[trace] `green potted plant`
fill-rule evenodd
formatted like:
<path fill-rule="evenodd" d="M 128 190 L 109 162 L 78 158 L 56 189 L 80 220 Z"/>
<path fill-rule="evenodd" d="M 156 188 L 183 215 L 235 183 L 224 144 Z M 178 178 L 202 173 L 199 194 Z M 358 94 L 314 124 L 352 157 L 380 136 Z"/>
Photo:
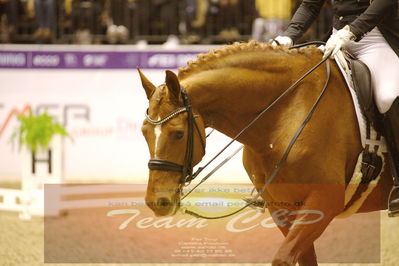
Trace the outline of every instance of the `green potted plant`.
<path fill-rule="evenodd" d="M 51 141 L 55 135 L 68 136 L 66 129 L 62 125 L 55 121 L 54 117 L 50 116 L 46 112 L 36 116 L 31 112 L 27 115 L 19 115 L 18 118 L 20 125 L 18 129 L 12 134 L 11 139 L 13 142 L 18 136 L 18 143 L 20 147 L 24 145 L 30 150 L 34 153 L 40 148 L 44 150 L 48 148 Z"/>
<path fill-rule="evenodd" d="M 59 211 L 57 203 L 60 195 L 53 195 L 51 200 L 46 201 L 53 203 L 52 207 L 46 207 L 46 215 L 44 209 L 44 189 L 46 184 L 59 184 L 63 183 L 64 177 L 64 149 L 63 140 L 68 134 L 65 128 L 52 117 L 45 112 L 39 115 L 34 115 L 31 111 L 29 114 L 17 116 L 20 124 L 11 137 L 12 142 L 17 141 L 21 155 L 22 168 L 21 181 L 22 194 L 21 203 L 24 209 L 20 214 L 20 219 L 29 219 L 33 216 L 54 215 L 58 215 Z"/>

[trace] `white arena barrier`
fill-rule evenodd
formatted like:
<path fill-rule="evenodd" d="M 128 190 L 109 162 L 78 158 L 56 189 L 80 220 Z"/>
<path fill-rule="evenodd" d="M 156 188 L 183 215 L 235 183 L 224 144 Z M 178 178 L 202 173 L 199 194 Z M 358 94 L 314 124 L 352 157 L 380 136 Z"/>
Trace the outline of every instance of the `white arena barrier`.
<path fill-rule="evenodd" d="M 0 210 L 5 211 L 13 211 L 22 212 L 23 208 L 23 205 L 21 204 L 22 200 L 21 200 L 23 193 L 22 195 L 22 190 L 14 189 L 0 189 Z"/>
<path fill-rule="evenodd" d="M 110 185 L 58 185 L 49 188 L 45 193 L 45 199 L 42 194 L 29 192 L 30 200 L 27 200 L 22 190 L 14 189 L 0 189 L 0 211 L 5 211 L 18 212 L 21 220 L 28 220 L 35 216 L 58 216 L 64 211 L 77 209 L 109 207 L 111 202 L 115 206 L 122 206 L 127 203 L 134 203 L 141 206 L 145 205 L 143 197 L 115 197 L 115 194 L 122 193 L 142 193 L 145 189 L 145 185 L 139 185 L 114 184 Z M 73 200 L 64 199 L 73 196 L 83 196 L 91 195 L 91 199 L 71 199 Z M 114 194 L 111 198 L 96 198 L 97 195 Z"/>
<path fill-rule="evenodd" d="M 13 211 L 19 212 L 20 219 L 29 219 L 33 216 L 44 216 L 44 192 L 45 184 L 61 184 L 64 179 L 64 158 L 63 137 L 57 135 L 53 137 L 48 149 L 44 149 L 40 148 L 34 153 L 29 150 L 24 146 L 21 147 L 21 170 L 22 168 L 21 190 L 11 189 L 0 189 L 0 196 L 3 200 L 0 203 L 0 210 Z M 57 200 L 56 195 L 54 195 L 53 200 Z"/>

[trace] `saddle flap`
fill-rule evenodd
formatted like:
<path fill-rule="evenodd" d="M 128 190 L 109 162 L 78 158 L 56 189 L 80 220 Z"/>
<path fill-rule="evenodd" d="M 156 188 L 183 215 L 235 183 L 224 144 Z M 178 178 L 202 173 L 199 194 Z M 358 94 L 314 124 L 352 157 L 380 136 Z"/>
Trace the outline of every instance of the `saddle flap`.
<path fill-rule="evenodd" d="M 382 116 L 378 111 L 377 107 L 376 107 L 373 93 L 371 80 L 370 71 L 364 63 L 356 59 L 347 51 L 339 51 L 334 57 L 339 68 L 346 82 L 353 101 L 354 107 L 359 124 L 359 128 L 360 132 L 362 145 L 364 149 L 369 150 L 370 148 L 375 151 L 386 152 L 386 148 L 385 139 L 381 136 L 382 128 L 381 124 Z"/>
<path fill-rule="evenodd" d="M 371 80 L 370 71 L 364 63 L 359 60 L 353 59 L 349 60 L 350 67 L 352 74 L 353 84 L 361 106 L 367 118 L 371 115 L 374 116 L 375 108 L 373 93 L 371 85 Z"/>

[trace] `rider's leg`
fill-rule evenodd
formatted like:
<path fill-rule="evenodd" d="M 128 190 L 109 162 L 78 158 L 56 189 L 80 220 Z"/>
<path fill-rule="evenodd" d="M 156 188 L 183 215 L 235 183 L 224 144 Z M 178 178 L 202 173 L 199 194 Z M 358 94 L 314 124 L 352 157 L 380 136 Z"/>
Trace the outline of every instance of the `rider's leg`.
<path fill-rule="evenodd" d="M 375 100 L 380 113 L 384 114 L 384 131 L 390 153 L 392 160 L 392 166 L 394 174 L 395 191 L 391 195 L 389 202 L 389 211 L 390 215 L 396 214 L 399 215 L 399 138 L 399 74 L 399 58 L 386 41 L 377 28 L 366 34 L 361 41 L 352 43 L 347 47 L 353 54 L 361 60 L 369 67 L 371 74 L 372 84 L 374 91 Z"/>
<path fill-rule="evenodd" d="M 384 115 L 384 127 L 386 140 L 389 148 L 392 159 L 392 164 L 394 175 L 394 188 L 390 195 L 389 204 L 388 208 L 390 216 L 399 216 L 399 96 L 394 102 L 390 108 Z"/>

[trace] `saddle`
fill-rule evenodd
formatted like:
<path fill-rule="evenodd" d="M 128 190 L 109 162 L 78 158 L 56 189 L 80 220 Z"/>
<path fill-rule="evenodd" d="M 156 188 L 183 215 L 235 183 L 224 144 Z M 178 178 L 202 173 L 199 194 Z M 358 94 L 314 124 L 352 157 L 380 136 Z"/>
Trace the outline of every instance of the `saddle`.
<path fill-rule="evenodd" d="M 379 113 L 375 103 L 374 97 L 371 85 L 371 76 L 369 68 L 362 61 L 355 58 L 350 54 L 346 51 L 345 58 L 349 64 L 349 68 L 350 70 L 354 88 L 360 104 L 361 109 L 369 124 L 375 128 L 380 133 L 382 128 L 381 123 L 382 115 Z"/>
<path fill-rule="evenodd" d="M 386 152 L 386 145 L 381 133 L 382 133 L 382 116 L 377 109 L 371 84 L 371 77 L 369 68 L 361 61 L 357 59 L 347 51 L 339 52 L 335 57 L 337 64 L 338 64 L 351 92 L 355 107 L 359 123 L 359 126 L 361 133 L 363 149 L 361 166 L 360 170 L 362 174 L 361 184 L 367 184 L 374 180 L 380 175 L 383 165 L 383 160 L 380 152 Z"/>

